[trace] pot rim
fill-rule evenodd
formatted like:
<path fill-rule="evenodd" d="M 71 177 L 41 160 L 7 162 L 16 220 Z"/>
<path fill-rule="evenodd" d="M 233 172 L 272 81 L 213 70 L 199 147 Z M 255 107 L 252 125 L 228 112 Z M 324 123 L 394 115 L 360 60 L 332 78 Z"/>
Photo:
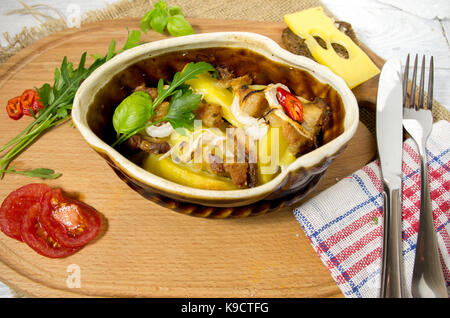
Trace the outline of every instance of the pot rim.
<path fill-rule="evenodd" d="M 176 38 L 171 38 L 147 43 L 125 51 L 111 59 L 93 72 L 80 86 L 75 96 L 72 111 L 72 118 L 75 125 L 89 145 L 98 152 L 105 154 L 125 173 L 139 181 L 152 187 L 171 194 L 190 198 L 212 200 L 248 200 L 255 197 L 262 197 L 269 194 L 280 186 L 291 172 L 301 168 L 308 169 L 337 153 L 353 136 L 357 128 L 359 120 L 359 111 L 356 98 L 343 79 L 335 74 L 328 68 L 308 58 L 290 53 L 282 48 L 273 40 L 265 36 L 248 32 L 216 32 L 214 33 L 195 34 Z M 294 162 L 283 168 L 279 174 L 270 181 L 262 185 L 248 189 L 226 190 L 228 191 L 199 189 L 175 183 L 153 174 L 135 164 L 99 138 L 90 128 L 87 122 L 87 113 L 93 97 L 114 76 L 127 67 L 143 59 L 169 52 L 209 47 L 229 47 L 246 48 L 261 54 L 270 59 L 307 71 L 317 80 L 333 87 L 341 97 L 345 109 L 344 130 L 341 134 L 326 144 L 297 158 Z"/>

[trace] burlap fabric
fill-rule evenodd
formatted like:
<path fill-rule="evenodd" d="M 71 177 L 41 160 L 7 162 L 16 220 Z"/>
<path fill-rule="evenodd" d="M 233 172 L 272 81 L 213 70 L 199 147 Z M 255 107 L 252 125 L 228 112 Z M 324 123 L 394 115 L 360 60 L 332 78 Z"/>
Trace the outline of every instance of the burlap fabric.
<path fill-rule="evenodd" d="M 181 7 L 184 14 L 187 18 L 202 18 L 238 20 L 269 21 L 283 21 L 283 15 L 312 7 L 322 5 L 326 13 L 332 16 L 332 13 L 323 6 L 319 0 L 254 0 L 232 1 L 202 0 L 166 0 L 171 5 L 177 5 Z M 10 57 L 33 42 L 49 35 L 67 28 L 66 22 L 62 19 L 49 18 L 38 27 L 30 28 L 25 28 L 18 34 L 14 36 L 7 34 L 3 34 L 8 43 L 8 47 L 0 47 L 0 63 L 4 62 Z M 105 9 L 88 12 L 82 20 L 82 24 L 92 22 L 130 17 L 142 17 L 144 13 L 151 9 L 157 0 L 123 0 L 108 6 Z M 433 106 L 433 113 L 435 121 L 443 119 L 450 120 L 450 113 L 440 104 L 434 101 Z M 372 112 L 362 109 L 360 116 L 361 119 L 372 132 L 375 126 L 375 117 Z M 32 13 L 29 7 L 23 9 L 21 13 Z M 23 296 L 19 293 L 16 293 L 18 297 Z"/>

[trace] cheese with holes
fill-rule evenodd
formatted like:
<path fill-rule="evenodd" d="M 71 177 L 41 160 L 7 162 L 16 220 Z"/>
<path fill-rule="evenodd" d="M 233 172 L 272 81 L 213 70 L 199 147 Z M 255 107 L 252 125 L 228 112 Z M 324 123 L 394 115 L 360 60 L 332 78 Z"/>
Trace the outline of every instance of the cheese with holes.
<path fill-rule="evenodd" d="M 312 55 L 318 63 L 328 66 L 333 72 L 342 77 L 350 88 L 352 88 L 366 81 L 381 72 L 377 67 L 363 51 L 346 35 L 337 29 L 332 19 L 325 15 L 321 7 L 316 7 L 284 16 L 284 19 L 289 28 L 296 34 L 304 39 Z M 332 43 L 338 44 L 344 47 L 348 53 L 348 58 L 341 57 L 333 50 Z M 314 37 L 319 37 L 325 41 L 327 49 L 325 49 L 318 43 Z"/>

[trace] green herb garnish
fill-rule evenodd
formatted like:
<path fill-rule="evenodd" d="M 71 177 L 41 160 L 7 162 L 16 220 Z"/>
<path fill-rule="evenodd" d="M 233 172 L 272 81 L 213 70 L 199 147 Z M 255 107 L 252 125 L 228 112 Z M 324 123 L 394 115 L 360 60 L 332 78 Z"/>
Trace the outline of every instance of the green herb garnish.
<path fill-rule="evenodd" d="M 145 92 L 138 91 L 133 93 L 122 101 L 116 109 L 113 119 L 113 125 L 115 129 L 118 134 L 126 134 L 132 132 L 136 127 L 140 127 L 145 125 L 148 121 L 152 115 L 152 108 L 147 106 L 152 104 L 151 98 L 149 94 Z"/>
<path fill-rule="evenodd" d="M 94 55 L 95 60 L 89 67 L 85 68 L 86 56 L 86 52 L 82 54 L 81 58 L 78 64 L 78 68 L 74 69 L 73 62 L 69 62 L 65 56 L 60 67 L 55 69 L 53 86 L 47 83 L 37 90 L 40 100 L 44 106 L 37 114 L 33 114 L 34 121 L 14 138 L 0 148 L 0 152 L 10 149 L 0 160 L 0 179 L 6 172 L 13 173 L 20 173 L 18 171 L 13 172 L 6 169 L 13 159 L 25 149 L 43 133 L 52 127 L 64 122 L 70 118 L 73 100 L 76 92 L 81 82 L 85 79 L 97 68 L 109 60 L 118 53 L 124 50 L 139 45 L 140 31 L 134 31 L 129 34 L 126 44 L 122 50 L 115 52 L 115 41 L 112 40 L 106 56 Z M 21 173 L 30 176 L 43 176 L 42 172 L 49 172 L 49 169 L 45 170 L 34 169 L 34 173 Z"/>
<path fill-rule="evenodd" d="M 172 81 L 168 87 L 164 89 L 164 80 L 160 79 L 158 83 L 158 97 L 152 102 L 150 97 L 146 101 L 134 93 L 124 99 L 116 109 L 113 118 L 113 124 L 119 138 L 111 145 L 114 147 L 120 144 L 138 132 L 148 127 L 167 120 L 174 128 L 185 128 L 192 129 L 195 116 L 193 112 L 199 105 L 202 96 L 198 94 L 193 94 L 191 90 L 186 88 L 185 82 L 195 78 L 199 75 L 208 72 L 217 72 L 215 68 L 210 64 L 206 62 L 199 62 L 195 63 L 191 62 L 182 71 L 175 74 Z M 172 96 L 167 115 L 157 121 L 149 123 L 148 122 L 156 107 L 170 96 Z M 147 106 L 145 110 L 143 106 Z M 128 117 L 132 117 L 131 121 Z"/>
<path fill-rule="evenodd" d="M 127 27 L 128 35 L 127 40 L 125 44 L 122 49 L 115 53 L 114 54 L 114 49 L 111 53 L 111 51 L 109 51 L 107 57 L 110 56 L 112 57 L 117 54 L 124 51 L 135 47 L 139 45 L 140 43 L 141 32 L 137 30 L 133 30 L 130 32 Z"/>
<path fill-rule="evenodd" d="M 28 177 L 37 177 L 43 179 L 54 179 L 58 178 L 63 174 L 59 173 L 55 173 L 55 171 L 51 169 L 45 168 L 39 168 L 31 170 L 24 170 L 26 171 L 20 170 L 15 170 L 14 166 L 9 169 L 5 170 L 4 173 L 18 174 L 30 176 Z"/>
<path fill-rule="evenodd" d="M 161 1 L 156 2 L 153 9 L 152 9 L 145 14 L 141 20 L 140 27 L 142 31 L 147 32 L 152 29 L 160 33 L 163 33 L 165 29 L 173 36 L 180 36 L 192 34 L 195 32 L 189 22 L 185 19 L 180 8 L 177 6 L 168 6 L 164 0 L 159 0 Z"/>
<path fill-rule="evenodd" d="M 195 118 L 194 110 L 198 108 L 202 98 L 202 95 L 198 94 L 193 94 L 191 90 L 186 91 L 178 90 L 172 97 L 170 106 L 167 115 L 163 118 L 170 123 L 174 129 L 181 128 L 186 128 L 193 131 L 193 122 Z"/>

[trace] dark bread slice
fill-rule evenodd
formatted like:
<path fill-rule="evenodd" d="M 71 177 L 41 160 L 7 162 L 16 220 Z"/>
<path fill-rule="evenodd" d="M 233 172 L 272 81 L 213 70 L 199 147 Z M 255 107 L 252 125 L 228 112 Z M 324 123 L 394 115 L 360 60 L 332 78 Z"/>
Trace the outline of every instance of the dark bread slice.
<path fill-rule="evenodd" d="M 309 58 L 314 59 L 309 50 L 306 44 L 304 39 L 292 32 L 289 28 L 285 28 L 282 33 L 282 42 L 285 48 L 289 51 L 295 54 L 304 56 Z M 348 36 L 359 46 L 359 42 L 353 29 L 350 23 L 342 21 L 336 21 L 337 27 L 339 30 Z M 342 46 L 336 43 L 332 43 L 332 47 L 337 53 L 339 55 L 344 58 L 348 58 L 348 53 L 346 49 Z M 314 37 L 321 47 L 326 48 L 325 41 L 319 37 Z"/>

